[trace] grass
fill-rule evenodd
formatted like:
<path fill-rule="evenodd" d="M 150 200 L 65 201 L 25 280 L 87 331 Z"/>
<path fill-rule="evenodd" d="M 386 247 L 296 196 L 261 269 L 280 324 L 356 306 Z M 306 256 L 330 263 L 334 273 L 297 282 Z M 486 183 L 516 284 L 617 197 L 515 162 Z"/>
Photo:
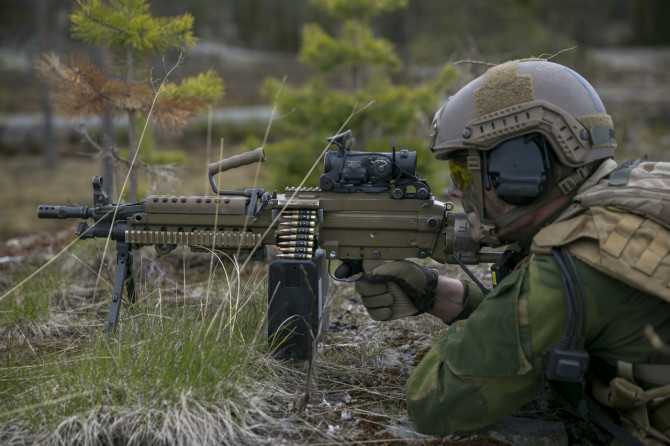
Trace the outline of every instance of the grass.
<path fill-rule="evenodd" d="M 14 299 L 10 299 L 0 302 L 0 324 L 6 326 L 25 327 L 29 325 L 38 324 L 46 322 L 49 318 L 50 300 L 50 295 L 54 293 L 58 288 L 58 276 L 51 274 L 46 276 L 40 281 L 28 281 L 25 287 L 19 295 Z M 30 274 L 27 272 L 20 272 L 16 276 L 19 281 L 23 281 Z"/>
<path fill-rule="evenodd" d="M 40 444 L 308 444 L 363 443 L 399 420 L 405 420 L 404 384 L 414 357 L 409 354 L 398 359 L 393 356 L 411 333 L 435 330 L 443 324 L 416 327 L 398 322 L 388 325 L 371 322 L 360 305 L 351 307 L 351 285 L 333 284 L 335 299 L 331 306 L 331 317 L 343 322 L 342 328 L 328 331 L 312 366 L 310 386 L 306 385 L 309 363 L 280 361 L 272 355 L 266 336 L 267 287 L 265 265 L 253 265 L 241 272 L 230 259 L 214 257 L 214 273 L 210 276 L 210 254 L 176 252 L 157 259 L 150 249 L 135 252 L 138 298 L 134 305 L 124 301 L 116 335 L 110 339 L 103 333 L 112 288 L 104 265 L 102 280 L 96 280 L 103 243 L 79 242 L 26 285 L 2 300 L 0 322 L 0 444 Z M 22 279 L 32 266 L 9 271 L 10 284 Z"/>
<path fill-rule="evenodd" d="M 22 444 L 28 439 L 40 443 L 61 443 L 92 444 L 109 443 L 144 444 L 156 442 L 171 444 L 210 444 L 227 439 L 234 443 L 251 432 L 245 427 L 252 402 L 256 413 L 263 410 L 250 394 L 252 383 L 263 379 L 263 361 L 271 361 L 263 331 L 266 296 L 257 268 L 246 283 L 239 283 L 240 275 L 219 274 L 209 287 L 210 295 L 183 295 L 181 299 L 165 297 L 163 290 L 146 285 L 153 279 L 145 275 L 137 303 L 124 308 L 117 335 L 110 339 L 99 329 L 89 330 L 84 339 L 77 342 L 72 338 L 59 348 L 58 336 L 35 329 L 29 330 L 25 326 L 44 324 L 64 307 L 59 302 L 67 298 L 59 290 L 64 282 L 58 272 L 50 272 L 28 282 L 20 291 L 2 300 L 1 338 L 9 344 L 12 355 L 3 356 L 0 389 L 0 440 L 5 444 Z M 70 263 L 72 256 L 55 266 L 61 269 Z M 140 266 L 140 270 L 149 271 L 152 260 Z M 100 298 L 108 301 L 108 290 Z"/>

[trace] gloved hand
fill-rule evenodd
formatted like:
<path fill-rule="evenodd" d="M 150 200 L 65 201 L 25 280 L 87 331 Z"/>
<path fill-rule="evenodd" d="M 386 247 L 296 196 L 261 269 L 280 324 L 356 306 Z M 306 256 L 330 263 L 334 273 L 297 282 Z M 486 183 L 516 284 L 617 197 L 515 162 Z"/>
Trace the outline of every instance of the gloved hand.
<path fill-rule="evenodd" d="M 366 272 L 362 279 L 355 282 L 356 292 L 360 294 L 364 305 L 373 320 L 382 321 L 392 320 L 423 313 L 431 309 L 435 298 L 435 290 L 438 279 L 437 271 L 428 269 L 413 262 L 405 260 L 382 264 L 374 268 L 370 272 Z"/>

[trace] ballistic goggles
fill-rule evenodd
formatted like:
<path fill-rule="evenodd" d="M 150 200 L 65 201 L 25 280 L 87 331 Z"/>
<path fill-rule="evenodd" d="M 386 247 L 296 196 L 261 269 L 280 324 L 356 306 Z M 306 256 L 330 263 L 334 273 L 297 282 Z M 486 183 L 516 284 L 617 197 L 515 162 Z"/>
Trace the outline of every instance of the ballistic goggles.
<path fill-rule="evenodd" d="M 464 152 L 463 154 L 458 154 L 449 158 L 448 160 L 451 178 L 454 185 L 458 190 L 465 191 L 472 182 L 472 172 L 467 163 L 467 156 Z"/>

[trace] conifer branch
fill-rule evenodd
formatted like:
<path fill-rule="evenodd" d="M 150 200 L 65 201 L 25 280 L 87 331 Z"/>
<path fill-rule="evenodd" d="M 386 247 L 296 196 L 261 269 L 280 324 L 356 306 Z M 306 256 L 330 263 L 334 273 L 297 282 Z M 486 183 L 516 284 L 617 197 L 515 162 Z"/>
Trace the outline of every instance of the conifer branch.
<path fill-rule="evenodd" d="M 135 117 L 146 117 L 159 126 L 175 132 L 184 128 L 196 113 L 219 100 L 223 94 L 223 81 L 216 75 L 211 73 L 184 80 L 180 85 L 166 84 L 167 74 L 158 91 L 144 72 L 140 73 L 143 68 L 136 63 L 137 57 L 145 57 L 171 49 L 194 45 L 197 40 L 192 34 L 193 16 L 189 14 L 173 17 L 155 17 L 150 14 L 148 0 L 115 0 L 108 2 L 97 0 L 77 0 L 70 17 L 72 35 L 77 39 L 90 44 L 106 43 L 113 51 L 123 50 L 122 62 L 126 70 L 124 79 L 107 76 L 87 58 L 71 56 L 62 61 L 57 55 L 45 55 L 37 64 L 37 72 L 53 90 L 52 103 L 57 110 L 75 119 L 82 119 L 110 112 L 112 116 L 124 115 L 128 117 L 128 134 L 129 160 L 124 160 L 113 150 L 107 150 L 94 142 L 87 132 L 80 131 L 98 152 L 111 153 L 115 161 L 123 163 L 129 167 L 128 174 L 131 201 L 136 200 L 137 176 L 132 170 L 140 143 L 136 142 Z M 155 173 L 166 169 L 138 162 L 137 166 L 148 172 Z M 168 75 L 184 61 L 182 54 L 174 67 L 165 71 Z"/>
<path fill-rule="evenodd" d="M 118 152 L 113 144 L 108 148 L 103 147 L 96 141 L 92 137 L 88 132 L 84 124 L 80 123 L 77 127 L 77 130 L 95 150 L 101 154 L 108 153 L 110 154 L 115 162 L 125 165 L 127 167 L 131 167 L 131 161 L 122 157 Z M 182 169 L 180 167 L 168 165 L 156 165 L 145 163 L 139 160 L 135 160 L 134 166 L 139 168 L 148 173 L 157 176 L 168 173 L 174 173 Z"/>

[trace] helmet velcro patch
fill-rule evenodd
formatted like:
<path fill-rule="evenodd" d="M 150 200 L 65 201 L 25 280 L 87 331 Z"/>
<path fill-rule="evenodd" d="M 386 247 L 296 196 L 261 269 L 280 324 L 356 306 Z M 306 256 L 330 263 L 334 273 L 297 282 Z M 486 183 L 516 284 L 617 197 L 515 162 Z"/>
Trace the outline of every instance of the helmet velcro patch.
<path fill-rule="evenodd" d="M 492 68 L 487 71 L 485 75 L 484 85 L 474 91 L 474 103 L 477 116 L 482 116 L 492 112 L 525 102 L 533 101 L 535 97 L 531 75 L 521 75 L 517 74 L 517 70 L 519 61 L 511 61 Z"/>
<path fill-rule="evenodd" d="M 598 114 L 588 116 L 576 117 L 576 120 L 588 130 L 592 148 L 616 148 L 617 144 L 614 135 L 613 122 L 611 116 L 604 114 Z"/>

